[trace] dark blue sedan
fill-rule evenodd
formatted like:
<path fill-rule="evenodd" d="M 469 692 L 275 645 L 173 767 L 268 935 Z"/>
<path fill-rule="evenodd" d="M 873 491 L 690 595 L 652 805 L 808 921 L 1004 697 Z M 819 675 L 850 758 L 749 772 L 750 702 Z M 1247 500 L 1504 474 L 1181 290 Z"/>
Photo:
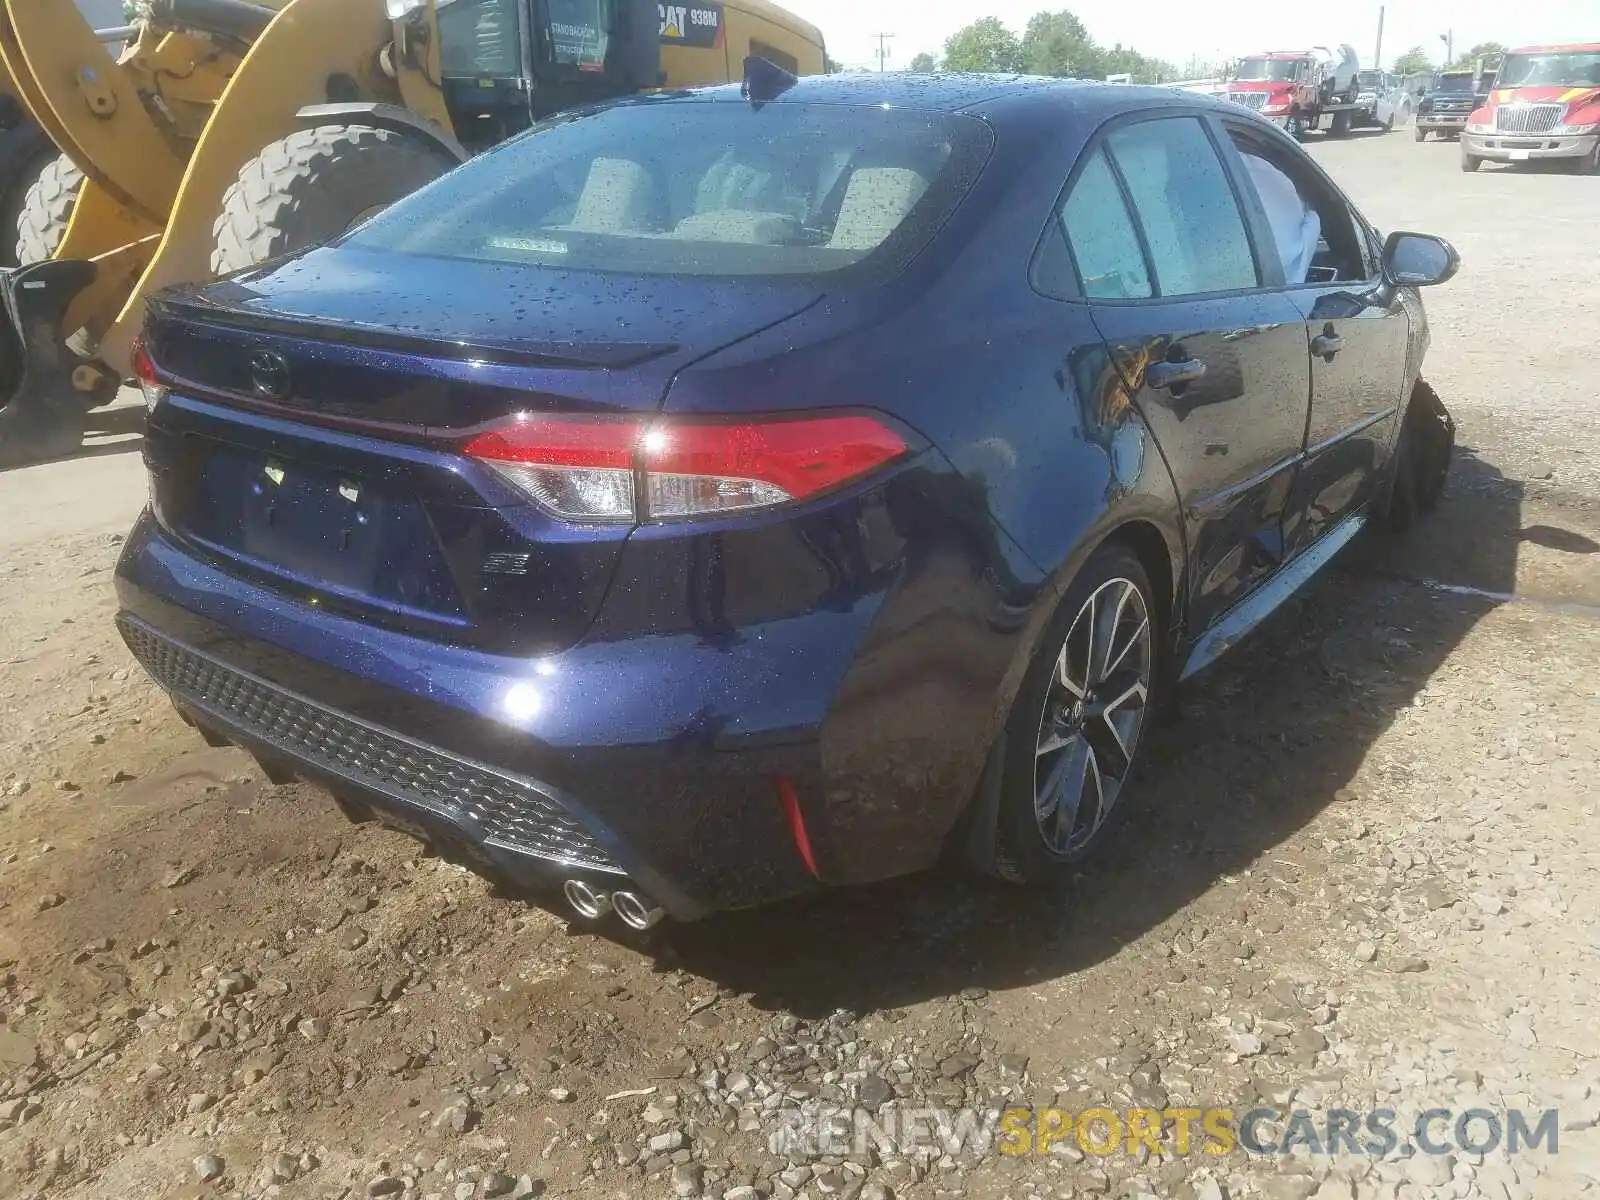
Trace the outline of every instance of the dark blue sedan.
<path fill-rule="evenodd" d="M 478 158 L 326 247 L 152 304 L 138 362 L 147 397 L 151 497 L 119 564 L 120 627 L 133 651 L 203 735 L 252 750 L 270 777 L 320 780 L 352 817 L 382 819 L 506 877 L 558 881 L 585 916 L 614 911 L 634 927 L 915 871 L 954 857 L 1016 882 L 1048 882 L 1093 851 L 1120 810 L 1150 715 L 1176 682 L 1217 658 L 1369 523 L 1404 524 L 1438 497 L 1453 427 L 1418 375 L 1428 336 L 1416 288 L 1450 278 L 1455 252 L 1424 234 L 1379 235 L 1291 139 L 1240 107 L 1170 90 L 1000 77 L 831 77 L 631 99 L 554 122 Z"/>

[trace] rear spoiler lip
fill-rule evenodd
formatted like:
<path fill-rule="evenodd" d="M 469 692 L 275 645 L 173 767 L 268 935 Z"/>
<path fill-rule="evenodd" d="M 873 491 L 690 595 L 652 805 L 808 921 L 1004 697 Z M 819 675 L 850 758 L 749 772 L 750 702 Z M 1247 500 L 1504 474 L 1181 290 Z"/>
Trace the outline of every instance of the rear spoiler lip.
<path fill-rule="evenodd" d="M 587 370 L 625 369 L 667 356 L 681 349 L 676 342 L 500 342 L 481 339 L 469 340 L 407 332 L 352 322 L 321 319 L 298 314 L 255 312 L 221 303 L 200 292 L 169 293 L 148 302 L 149 317 L 218 327 L 236 332 L 307 338 L 450 361 L 550 369 Z"/>

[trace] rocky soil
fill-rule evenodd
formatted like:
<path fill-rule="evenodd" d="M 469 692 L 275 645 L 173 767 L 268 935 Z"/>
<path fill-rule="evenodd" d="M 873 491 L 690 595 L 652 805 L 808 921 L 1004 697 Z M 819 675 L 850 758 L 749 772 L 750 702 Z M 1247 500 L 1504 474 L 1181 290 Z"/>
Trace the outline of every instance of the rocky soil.
<path fill-rule="evenodd" d="M 1385 227 L 1432 228 L 1458 241 L 1468 267 L 1429 301 L 1437 330 L 1428 373 L 1461 421 L 1462 451 L 1443 512 L 1404 544 L 1365 546 L 1186 697 L 1181 720 L 1155 732 L 1132 814 L 1105 855 L 1057 896 L 1024 895 L 964 879 L 918 879 L 657 932 L 644 944 L 570 925 L 559 907 L 508 894 L 381 828 L 348 825 L 315 788 L 270 785 L 242 754 L 206 748 L 144 679 L 111 630 L 109 570 L 145 491 L 136 456 L 113 439 L 94 457 L 0 476 L 0 1067 L 0 1196 L 31 1198 L 694 1197 L 746 1200 L 1124 1196 L 1346 1200 L 1600 1196 L 1600 687 L 1600 444 L 1588 328 L 1574 318 L 1599 298 L 1600 235 L 1595 180 L 1516 172 L 1459 176 L 1452 146 L 1393 136 L 1325 145 L 1316 153 Z M 914 1137 L 910 1112 L 1011 1107 L 1308 1110 L 1321 1130 L 1332 1110 L 1394 1109 L 1402 1140 L 1389 1154 L 1206 1152 L 1165 1141 L 1103 1156 L 1067 1137 L 1048 1154 L 988 1154 L 958 1127 Z M 1402 1153 L 1415 1113 L 1429 1109 L 1557 1112 L 1558 1151 Z M 784 1140 L 808 1114 L 855 1113 L 881 1136 L 824 1146 Z"/>

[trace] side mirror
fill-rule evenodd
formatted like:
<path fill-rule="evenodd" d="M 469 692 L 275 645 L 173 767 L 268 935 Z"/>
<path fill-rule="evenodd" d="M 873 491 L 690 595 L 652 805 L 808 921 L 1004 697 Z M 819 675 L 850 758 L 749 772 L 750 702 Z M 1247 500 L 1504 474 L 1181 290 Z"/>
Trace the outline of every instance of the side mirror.
<path fill-rule="evenodd" d="M 1459 254 L 1449 242 L 1431 235 L 1398 231 L 1387 235 L 1382 260 L 1384 277 L 1392 285 L 1402 287 L 1421 287 L 1442 284 L 1450 280 L 1458 271 L 1460 264 Z"/>

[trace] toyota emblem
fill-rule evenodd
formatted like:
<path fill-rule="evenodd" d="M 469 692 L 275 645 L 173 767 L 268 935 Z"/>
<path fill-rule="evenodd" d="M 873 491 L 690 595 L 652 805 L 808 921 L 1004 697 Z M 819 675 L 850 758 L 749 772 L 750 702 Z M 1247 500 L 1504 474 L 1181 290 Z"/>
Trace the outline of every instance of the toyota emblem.
<path fill-rule="evenodd" d="M 257 351 L 250 354 L 249 363 L 251 386 L 257 396 L 265 400 L 282 401 L 288 397 L 291 387 L 291 375 L 288 362 L 284 356 L 272 351 Z"/>

